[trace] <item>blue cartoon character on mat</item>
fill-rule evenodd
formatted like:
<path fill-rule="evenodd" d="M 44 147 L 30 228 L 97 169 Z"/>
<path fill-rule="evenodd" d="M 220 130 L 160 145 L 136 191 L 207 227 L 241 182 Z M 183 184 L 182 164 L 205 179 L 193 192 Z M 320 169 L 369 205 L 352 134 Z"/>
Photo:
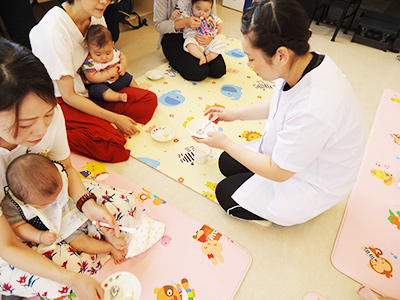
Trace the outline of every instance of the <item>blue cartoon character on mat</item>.
<path fill-rule="evenodd" d="M 231 50 L 225 53 L 228 55 L 235 58 L 241 58 L 246 56 L 246 54 L 240 49 L 235 49 Z"/>
<path fill-rule="evenodd" d="M 223 85 L 221 88 L 220 92 L 224 95 L 232 99 L 233 100 L 239 100 L 242 94 L 242 88 L 234 85 Z"/>
<path fill-rule="evenodd" d="M 138 160 L 156 169 L 157 169 L 160 164 L 160 162 L 156 160 L 146 157 L 139 157 Z"/>
<path fill-rule="evenodd" d="M 187 279 L 183 278 L 181 281 L 182 286 L 179 284 L 175 284 L 171 281 L 171 285 L 166 285 L 160 288 L 155 288 L 154 291 L 157 297 L 156 299 L 159 300 L 169 300 L 174 299 L 178 300 L 183 299 L 194 300 L 195 298 L 195 291 L 189 287 L 189 283 Z"/>
<path fill-rule="evenodd" d="M 183 103 L 185 100 L 185 98 L 182 94 L 181 96 L 181 91 L 177 90 L 173 90 L 164 94 L 160 97 L 158 99 L 159 102 L 167 106 L 173 107 Z"/>
<path fill-rule="evenodd" d="M 366 247 L 362 247 L 362 248 L 366 254 L 370 259 L 368 266 L 372 269 L 379 274 L 384 275 L 388 278 L 394 277 L 392 276 L 393 269 L 392 265 L 390 261 L 380 256 L 384 253 L 379 249 L 371 245 L 372 246 Z"/>

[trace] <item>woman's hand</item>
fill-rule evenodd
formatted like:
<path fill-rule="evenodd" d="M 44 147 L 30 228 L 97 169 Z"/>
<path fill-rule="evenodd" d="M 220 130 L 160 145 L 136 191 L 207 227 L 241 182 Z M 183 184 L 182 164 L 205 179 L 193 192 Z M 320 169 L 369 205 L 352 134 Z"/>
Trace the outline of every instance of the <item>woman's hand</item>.
<path fill-rule="evenodd" d="M 227 109 L 219 107 L 210 107 L 205 113 L 204 115 L 207 116 L 208 114 L 209 118 L 209 121 L 214 115 L 218 115 L 218 117 L 216 121 L 213 123 L 217 124 L 220 121 L 230 122 L 231 121 L 237 120 L 235 110 Z"/>
<path fill-rule="evenodd" d="M 195 29 L 199 27 L 200 27 L 201 23 L 201 20 L 197 17 L 189 17 L 185 18 L 185 20 L 186 26 L 184 27 L 190 27 L 191 29 Z"/>
<path fill-rule="evenodd" d="M 85 275 L 77 273 L 78 274 L 73 274 L 73 282 L 69 285 L 72 289 L 80 299 L 91 300 L 97 300 L 104 299 L 104 291 L 99 282 L 92 278 L 87 275 Z"/>
<path fill-rule="evenodd" d="M 199 45 L 204 47 L 208 45 L 215 37 L 211 36 L 204 36 L 200 34 L 196 34 L 195 38 L 196 40 L 199 44 Z"/>
<path fill-rule="evenodd" d="M 207 133 L 208 137 L 204 138 L 198 138 L 193 136 L 192 138 L 197 142 L 199 143 L 203 143 L 209 146 L 209 147 L 216 148 L 224 150 L 229 143 L 233 143 L 230 139 L 226 137 L 226 135 L 221 132 L 217 131 L 210 131 Z"/>
<path fill-rule="evenodd" d="M 140 131 L 134 126 L 138 124 L 132 119 L 131 118 L 124 115 L 118 115 L 117 120 L 113 122 L 115 123 L 115 124 L 118 128 L 124 135 L 128 135 L 128 136 L 136 134 L 140 132 Z"/>
<path fill-rule="evenodd" d="M 119 225 L 113 216 L 106 208 L 104 205 L 99 205 L 92 200 L 88 200 L 83 204 L 82 209 L 83 213 L 92 221 L 102 222 L 106 223 L 111 226 L 114 230 L 116 236 L 119 237 L 120 232 L 119 229 Z"/>

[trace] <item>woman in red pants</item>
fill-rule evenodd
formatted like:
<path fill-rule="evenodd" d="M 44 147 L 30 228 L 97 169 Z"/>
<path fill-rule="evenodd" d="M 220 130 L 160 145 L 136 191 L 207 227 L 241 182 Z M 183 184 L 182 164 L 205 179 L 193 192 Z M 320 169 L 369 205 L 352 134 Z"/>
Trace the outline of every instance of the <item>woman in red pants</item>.
<path fill-rule="evenodd" d="M 42 61 L 54 83 L 56 96 L 65 116 L 69 144 L 72 151 L 99 160 L 109 162 L 119 162 L 128 159 L 130 151 L 124 148 L 126 140 L 124 136 L 140 133 L 136 127 L 137 123 L 146 124 L 151 118 L 157 106 L 157 96 L 152 92 L 138 88 L 129 87 L 119 91 L 128 95 L 128 102 L 95 102 L 89 99 L 87 90 L 78 71 L 86 58 L 88 51 L 85 44 L 86 31 L 90 25 L 99 24 L 106 25 L 103 15 L 105 9 L 110 4 L 110 0 L 69 0 L 60 6 L 52 8 L 30 32 L 30 39 L 33 53 Z M 120 76 L 124 74 L 127 66 L 123 61 L 119 63 Z M 118 130 L 113 127 L 110 123 L 116 124 Z"/>

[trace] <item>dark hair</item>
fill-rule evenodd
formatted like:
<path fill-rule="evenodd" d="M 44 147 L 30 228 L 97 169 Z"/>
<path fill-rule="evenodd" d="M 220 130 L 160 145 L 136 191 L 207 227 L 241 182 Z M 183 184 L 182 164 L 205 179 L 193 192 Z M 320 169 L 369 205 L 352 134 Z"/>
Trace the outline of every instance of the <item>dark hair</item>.
<path fill-rule="evenodd" d="M 211 8 L 213 6 L 213 2 L 215 1 L 212 0 L 191 0 L 191 4 L 193 5 L 198 2 L 202 1 L 211 3 Z"/>
<path fill-rule="evenodd" d="M 305 55 L 309 50 L 309 45 L 308 41 L 311 35 L 309 28 L 310 21 L 307 14 L 302 6 L 295 0 L 263 0 L 252 3 L 252 6 L 245 10 L 242 19 L 241 31 L 243 35 L 247 36 L 250 40 L 255 48 L 261 49 L 268 57 L 272 57 L 280 46 L 284 46 L 296 53 L 299 56 Z"/>
<path fill-rule="evenodd" d="M 61 175 L 54 163 L 48 158 L 38 154 L 25 154 L 14 159 L 7 168 L 6 175 L 7 184 L 14 195 L 20 200 L 27 203 L 33 197 L 53 196 L 57 191 L 62 183 L 61 179 Z"/>
<path fill-rule="evenodd" d="M 51 105 L 55 106 L 57 101 L 54 95 L 54 88 L 53 83 L 41 61 L 37 58 L 26 48 L 18 44 L 10 42 L 4 38 L 0 38 L 0 111 L 8 111 L 15 110 L 15 121 L 13 125 L 14 135 L 17 136 L 18 132 L 18 119 L 20 107 L 22 102 L 28 94 L 33 93 L 39 97 L 45 102 Z"/>
<path fill-rule="evenodd" d="M 105 46 L 108 43 L 113 41 L 111 33 L 105 26 L 101 25 L 91 25 L 88 29 L 86 35 L 86 43 L 89 44 L 95 45 L 101 48 Z"/>

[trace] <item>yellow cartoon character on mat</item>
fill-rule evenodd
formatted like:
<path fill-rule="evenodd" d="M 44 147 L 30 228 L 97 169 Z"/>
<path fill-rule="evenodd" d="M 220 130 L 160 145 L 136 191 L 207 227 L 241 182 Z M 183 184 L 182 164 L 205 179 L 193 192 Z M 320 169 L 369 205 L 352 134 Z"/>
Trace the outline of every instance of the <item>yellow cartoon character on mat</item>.
<path fill-rule="evenodd" d="M 400 99 L 396 97 L 392 97 L 391 100 L 397 103 L 400 103 Z"/>
<path fill-rule="evenodd" d="M 210 189 L 215 192 L 216 188 L 216 187 L 218 183 L 214 183 L 207 181 L 205 186 L 209 188 Z"/>
<path fill-rule="evenodd" d="M 194 119 L 194 117 L 190 116 L 192 117 L 188 117 L 186 120 L 182 125 L 185 129 L 186 127 L 188 122 Z"/>
<path fill-rule="evenodd" d="M 203 243 L 201 247 L 202 252 L 206 255 L 208 259 L 210 259 L 213 264 L 217 266 L 218 262 L 223 263 L 224 259 L 221 253 L 222 251 L 222 244 L 217 240 L 211 240 Z"/>
<path fill-rule="evenodd" d="M 393 175 L 381 170 L 373 168 L 371 171 L 371 174 L 376 177 L 382 180 L 386 185 L 390 186 L 395 180 L 393 176 Z"/>
<path fill-rule="evenodd" d="M 100 181 L 104 180 L 109 176 L 106 167 L 100 163 L 95 161 L 90 161 L 86 163 L 86 166 L 82 167 L 82 171 L 79 172 L 80 177 L 82 178 L 94 180 L 100 180 Z"/>
<path fill-rule="evenodd" d="M 182 289 L 180 284 L 176 284 L 176 286 L 173 282 L 171 285 L 167 285 L 160 288 L 155 288 L 154 291 L 157 297 L 156 299 L 159 300 L 179 300 L 183 299 L 194 300 L 195 295 L 195 291 L 189 287 L 189 283 L 187 279 L 183 278 L 181 281 L 182 287 Z M 187 296 L 184 299 L 183 295 Z"/>
<path fill-rule="evenodd" d="M 250 141 L 261 138 L 263 136 L 260 133 L 252 131 L 244 131 L 241 135 L 241 136 L 239 137 L 247 139 L 246 140 L 246 141 Z"/>
<path fill-rule="evenodd" d="M 381 250 L 371 245 L 372 246 L 366 247 L 362 247 L 362 248 L 366 254 L 370 259 L 369 264 L 368 266 L 376 272 L 389 278 L 393 277 L 392 273 L 393 269 L 390 261 L 382 257 L 380 257 L 383 253 Z"/>
<path fill-rule="evenodd" d="M 212 192 L 203 191 L 203 194 L 202 195 L 207 198 L 213 201 L 217 200 L 216 199 L 216 198 L 215 194 L 211 193 Z"/>
<path fill-rule="evenodd" d="M 213 104 L 215 105 L 210 106 L 212 105 L 206 105 L 206 107 L 204 111 L 202 112 L 205 112 L 212 107 L 226 108 L 225 107 L 225 106 L 215 103 Z"/>
<path fill-rule="evenodd" d="M 214 265 L 218 265 L 218 261 L 223 264 L 224 259 L 221 253 L 222 251 L 222 244 L 218 241 L 222 235 L 217 231 L 213 229 L 206 225 L 203 225 L 192 237 L 197 241 L 202 242 L 201 250 Z"/>

